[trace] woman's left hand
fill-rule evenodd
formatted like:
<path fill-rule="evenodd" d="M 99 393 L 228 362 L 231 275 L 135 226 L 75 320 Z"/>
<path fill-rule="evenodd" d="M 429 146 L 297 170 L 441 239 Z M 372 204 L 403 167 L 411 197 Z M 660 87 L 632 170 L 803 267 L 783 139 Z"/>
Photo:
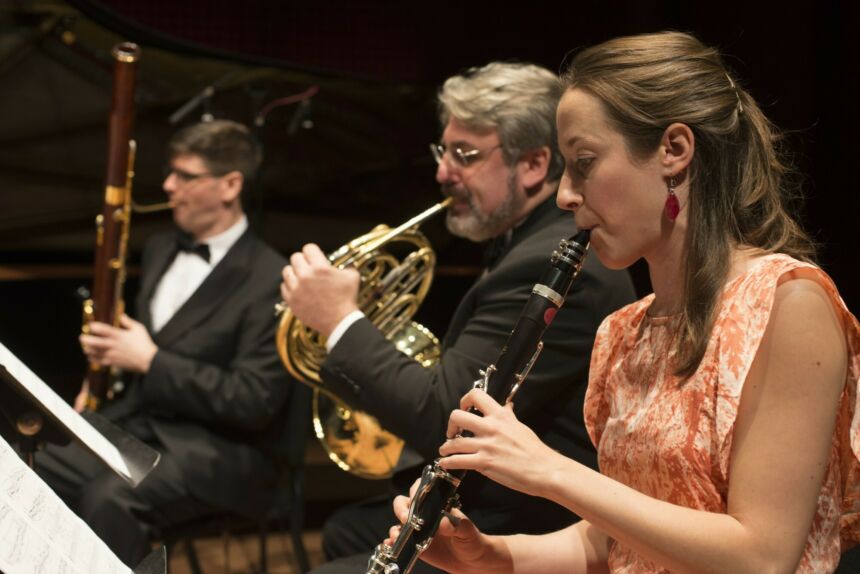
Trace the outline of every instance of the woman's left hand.
<path fill-rule="evenodd" d="M 536 496 L 544 496 L 542 488 L 553 473 L 561 469 L 568 459 L 544 444 L 532 430 L 517 420 L 511 404 L 502 406 L 483 391 L 474 389 L 461 399 L 460 410 L 453 411 L 449 419 L 447 434 L 449 439 L 438 449 L 443 458 L 440 463 L 447 470 L 461 469 L 476 470 L 492 480 L 512 489 Z M 473 407 L 483 413 L 483 417 L 466 411 Z M 471 437 L 458 436 L 465 429 L 475 435 Z"/>

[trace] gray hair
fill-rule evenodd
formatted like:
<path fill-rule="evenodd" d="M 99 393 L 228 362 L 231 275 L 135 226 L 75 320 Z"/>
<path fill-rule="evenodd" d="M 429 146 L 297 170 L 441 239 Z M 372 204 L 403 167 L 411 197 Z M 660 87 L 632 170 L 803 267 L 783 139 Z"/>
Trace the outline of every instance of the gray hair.
<path fill-rule="evenodd" d="M 524 152 L 546 146 L 552 151 L 547 177 L 551 181 L 559 179 L 565 166 L 558 150 L 556 123 L 556 109 L 563 91 L 557 76 L 545 68 L 524 63 L 493 62 L 479 68 L 471 68 L 463 74 L 451 77 L 443 85 L 438 94 L 439 116 L 443 127 L 453 117 L 470 129 L 495 129 L 499 136 L 505 163 L 511 166 Z"/>

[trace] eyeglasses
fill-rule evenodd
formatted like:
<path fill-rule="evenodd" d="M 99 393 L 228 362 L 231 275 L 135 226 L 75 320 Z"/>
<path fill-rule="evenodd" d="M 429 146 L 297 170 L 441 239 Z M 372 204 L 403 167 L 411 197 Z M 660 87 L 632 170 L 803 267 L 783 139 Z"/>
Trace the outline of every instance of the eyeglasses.
<path fill-rule="evenodd" d="M 465 168 L 476 163 L 480 160 L 482 155 L 487 156 L 494 150 L 503 146 L 498 144 L 484 151 L 475 149 L 465 150 L 459 147 L 447 148 L 444 144 L 438 143 L 431 143 L 430 148 L 437 165 L 443 162 L 446 152 L 448 152 L 454 163 L 461 168 Z"/>
<path fill-rule="evenodd" d="M 207 177 L 220 177 L 220 175 L 209 172 L 195 173 L 191 173 L 168 165 L 163 168 L 163 179 L 167 179 L 172 174 L 176 176 L 180 183 L 185 184 L 200 178 Z"/>

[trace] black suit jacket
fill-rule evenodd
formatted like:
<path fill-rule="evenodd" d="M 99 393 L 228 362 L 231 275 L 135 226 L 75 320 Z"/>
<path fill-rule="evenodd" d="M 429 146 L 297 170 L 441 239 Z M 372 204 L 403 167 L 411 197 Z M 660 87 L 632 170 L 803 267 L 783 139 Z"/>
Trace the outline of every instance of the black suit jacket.
<path fill-rule="evenodd" d="M 152 339 L 159 348 L 148 373 L 140 378 L 128 395 L 109 407 L 104 413 L 177 459 L 182 476 L 176 478 L 187 483 L 198 498 L 217 507 L 255 515 L 269 503 L 278 474 L 273 449 L 285 426 L 282 414 L 292 386 L 276 352 L 274 304 L 279 300 L 280 271 L 287 261 L 251 234 L 250 230 L 244 233 L 189 299 Z M 176 254 L 176 234 L 168 233 L 151 238 L 143 252 L 141 288 L 137 301 L 138 318 L 150 329 L 150 301 L 159 280 Z"/>
<path fill-rule="evenodd" d="M 385 427 L 401 437 L 426 460 L 435 458 L 444 439 L 449 415 L 479 376 L 479 370 L 495 362 L 534 286 L 543 273 L 559 240 L 576 234 L 571 215 L 558 209 L 552 198 L 540 206 L 516 229 L 499 260 L 471 287 L 457 309 L 446 334 L 441 362 L 427 370 L 397 351 L 366 318 L 354 323 L 345 333 L 323 364 L 323 377 L 328 386 L 349 403 L 376 416 Z M 598 325 L 607 314 L 636 299 L 628 272 L 607 270 L 591 255 L 544 338 L 545 348 L 514 401 L 518 417 L 536 431 L 544 443 L 596 469 L 596 456 L 584 426 L 582 408 L 592 345 Z M 554 504 L 515 493 L 472 472 L 460 487 L 464 508 L 481 529 L 491 533 L 548 531 L 569 524 L 575 517 Z M 401 490 L 419 476 L 416 470 L 395 477 Z"/>

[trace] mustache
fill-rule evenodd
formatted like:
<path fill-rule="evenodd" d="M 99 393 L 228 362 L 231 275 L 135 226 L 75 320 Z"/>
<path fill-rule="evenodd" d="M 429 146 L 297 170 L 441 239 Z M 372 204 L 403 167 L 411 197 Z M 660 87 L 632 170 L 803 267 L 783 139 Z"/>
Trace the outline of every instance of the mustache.
<path fill-rule="evenodd" d="M 459 187 L 453 184 L 441 184 L 441 193 L 446 197 L 451 197 L 457 200 L 464 200 L 471 201 L 472 194 L 471 191 L 464 187 Z"/>

